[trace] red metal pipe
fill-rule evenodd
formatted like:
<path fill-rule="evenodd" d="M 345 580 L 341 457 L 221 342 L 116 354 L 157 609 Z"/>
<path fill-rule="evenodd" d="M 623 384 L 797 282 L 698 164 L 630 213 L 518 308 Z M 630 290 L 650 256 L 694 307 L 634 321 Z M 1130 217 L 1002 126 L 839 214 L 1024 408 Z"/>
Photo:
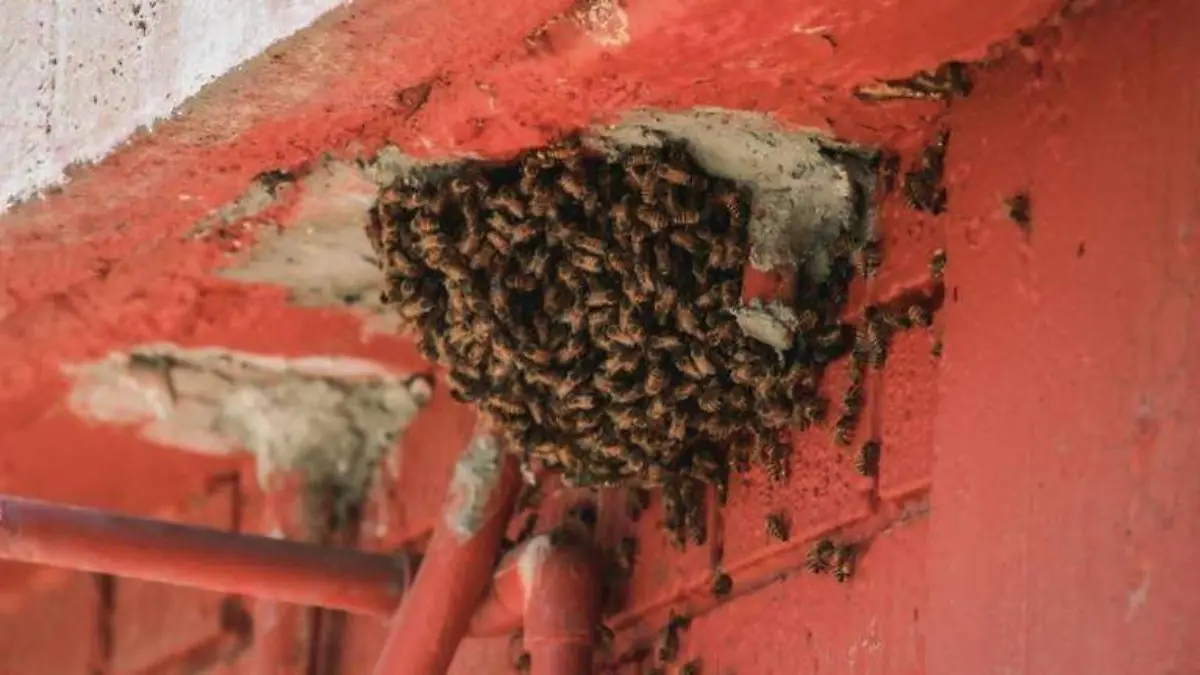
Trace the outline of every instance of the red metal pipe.
<path fill-rule="evenodd" d="M 0 496 L 0 558 L 194 587 L 219 592 L 343 610 L 356 613 L 386 616 L 396 608 L 409 580 L 409 556 L 386 556 L 330 549 L 265 537 L 232 533 L 123 516 L 100 511 Z"/>
<path fill-rule="evenodd" d="M 448 494 L 447 505 L 423 557 L 422 570 L 407 593 L 405 601 L 393 617 L 383 652 L 374 669 L 375 675 L 440 675 L 446 672 L 491 579 L 501 538 L 512 514 L 520 485 L 520 479 L 515 458 L 503 452 L 495 438 L 478 434 L 458 461 Z"/>
<path fill-rule="evenodd" d="M 557 536 L 543 535 L 536 537 L 505 558 L 497 570 L 491 590 L 472 618 L 470 635 L 483 637 L 503 634 L 524 625 L 525 648 L 530 652 L 533 675 L 585 675 L 591 672 L 595 633 L 601 611 L 601 583 L 596 558 L 582 536 L 572 532 L 560 532 Z"/>

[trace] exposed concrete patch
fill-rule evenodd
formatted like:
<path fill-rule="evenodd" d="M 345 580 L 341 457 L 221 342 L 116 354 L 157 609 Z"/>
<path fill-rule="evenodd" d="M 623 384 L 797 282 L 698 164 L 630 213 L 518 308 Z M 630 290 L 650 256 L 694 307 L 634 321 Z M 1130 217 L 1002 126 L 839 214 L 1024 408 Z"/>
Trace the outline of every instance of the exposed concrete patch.
<path fill-rule="evenodd" d="M 339 502 L 359 503 L 381 461 L 395 447 L 399 433 L 408 425 L 429 395 L 428 379 L 402 377 L 373 362 L 341 357 L 278 358 L 216 349 L 186 349 L 166 344 L 139 347 L 130 353 L 116 353 L 100 361 L 66 368 L 76 382 L 67 402 L 75 414 L 94 421 L 135 426 L 147 440 L 198 452 L 222 454 L 244 449 L 257 457 L 258 478 L 263 486 L 275 471 L 302 471 L 308 486 L 336 489 Z"/>
<path fill-rule="evenodd" d="M 761 270 L 799 266 L 817 281 L 828 275 L 828 249 L 845 230 L 863 238 L 869 226 L 869 214 L 864 213 L 870 189 L 859 169 L 848 165 L 856 154 L 865 159 L 870 153 L 845 146 L 814 132 L 786 132 L 764 115 L 714 109 L 700 109 L 685 113 L 641 111 L 629 115 L 617 125 L 595 129 L 587 142 L 593 147 L 614 154 L 623 147 L 657 145 L 670 138 L 686 141 L 693 156 L 708 171 L 746 185 L 752 191 L 753 203 L 749 226 L 751 242 L 750 263 Z"/>
<path fill-rule="evenodd" d="M 326 162 L 317 167 L 300 180 L 300 193 L 293 217 L 287 227 L 261 237 L 245 258 L 220 272 L 222 276 L 244 282 L 276 284 L 289 288 L 292 302 L 304 306 L 352 305 L 370 309 L 378 308 L 379 269 L 374 254 L 362 233 L 369 209 L 376 199 L 377 187 L 361 170 L 342 162 Z"/>
<path fill-rule="evenodd" d="M 795 334 L 799 328 L 799 321 L 794 311 L 781 303 L 775 302 L 764 305 L 759 300 L 754 300 L 748 305 L 732 311 L 743 333 L 749 337 L 771 346 L 781 353 L 786 351 L 794 345 Z"/>
<path fill-rule="evenodd" d="M 456 464 L 449 489 L 444 517 L 448 527 L 462 541 L 469 539 L 483 526 L 487 504 L 499 481 L 501 462 L 500 446 L 495 438 L 485 433 L 475 437 L 466 451 Z"/>
<path fill-rule="evenodd" d="M 190 239 L 200 239 L 218 234 L 227 228 L 260 214 L 276 202 L 274 191 L 265 181 L 255 180 L 236 200 L 217 209 L 192 227 L 184 237 Z"/>

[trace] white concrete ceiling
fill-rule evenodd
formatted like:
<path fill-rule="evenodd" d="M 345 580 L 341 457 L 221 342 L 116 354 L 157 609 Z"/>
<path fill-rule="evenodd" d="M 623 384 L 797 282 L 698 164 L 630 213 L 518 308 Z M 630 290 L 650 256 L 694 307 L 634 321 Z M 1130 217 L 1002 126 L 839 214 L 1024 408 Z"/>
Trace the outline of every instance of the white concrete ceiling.
<path fill-rule="evenodd" d="M 65 180 L 63 170 L 72 163 L 98 160 L 138 129 L 166 116 L 205 84 L 264 50 L 268 45 L 299 30 L 344 0 L 0 0 L 0 90 L 6 93 L 0 100 L 0 212 L 12 203 Z"/>

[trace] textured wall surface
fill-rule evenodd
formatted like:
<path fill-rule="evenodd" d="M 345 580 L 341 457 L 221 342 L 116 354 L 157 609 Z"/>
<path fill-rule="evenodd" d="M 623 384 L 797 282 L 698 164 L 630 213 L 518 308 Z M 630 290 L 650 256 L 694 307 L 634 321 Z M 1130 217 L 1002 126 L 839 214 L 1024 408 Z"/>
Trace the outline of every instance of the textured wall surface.
<path fill-rule="evenodd" d="M 101 158 L 139 128 L 166 116 L 208 82 L 262 51 L 273 42 L 305 26 L 342 0 L 0 0 L 0 89 L 6 93 L 0 104 L 0 206 L 63 180 L 66 166 Z"/>

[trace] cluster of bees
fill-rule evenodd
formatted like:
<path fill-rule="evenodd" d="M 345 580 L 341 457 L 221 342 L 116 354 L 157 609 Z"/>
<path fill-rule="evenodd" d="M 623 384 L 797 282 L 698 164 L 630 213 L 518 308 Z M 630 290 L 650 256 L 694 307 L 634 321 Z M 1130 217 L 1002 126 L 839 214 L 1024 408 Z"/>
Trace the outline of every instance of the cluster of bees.
<path fill-rule="evenodd" d="M 394 305 L 406 328 L 417 335 L 422 354 L 445 368 L 451 392 L 460 401 L 473 402 L 523 460 L 558 472 L 568 484 L 663 486 L 668 530 L 677 544 L 704 542 L 704 485 L 715 484 L 722 499 L 730 464 L 741 471 L 758 461 L 775 480 L 786 477 L 789 426 L 806 427 L 824 420 L 827 404 L 817 393 L 824 365 L 849 351 L 855 330 L 837 319 L 856 260 L 864 271 L 878 266 L 878 252 L 844 234 L 829 279 L 800 290 L 798 340 L 786 354 L 743 334 L 730 310 L 738 307 L 747 245 L 748 198 L 741 186 L 703 171 L 680 141 L 629 150 L 614 158 L 590 152 L 575 138 L 527 152 L 506 163 L 468 162 L 440 177 L 402 180 L 382 192 L 367 229 L 388 280 L 383 300 Z"/>

